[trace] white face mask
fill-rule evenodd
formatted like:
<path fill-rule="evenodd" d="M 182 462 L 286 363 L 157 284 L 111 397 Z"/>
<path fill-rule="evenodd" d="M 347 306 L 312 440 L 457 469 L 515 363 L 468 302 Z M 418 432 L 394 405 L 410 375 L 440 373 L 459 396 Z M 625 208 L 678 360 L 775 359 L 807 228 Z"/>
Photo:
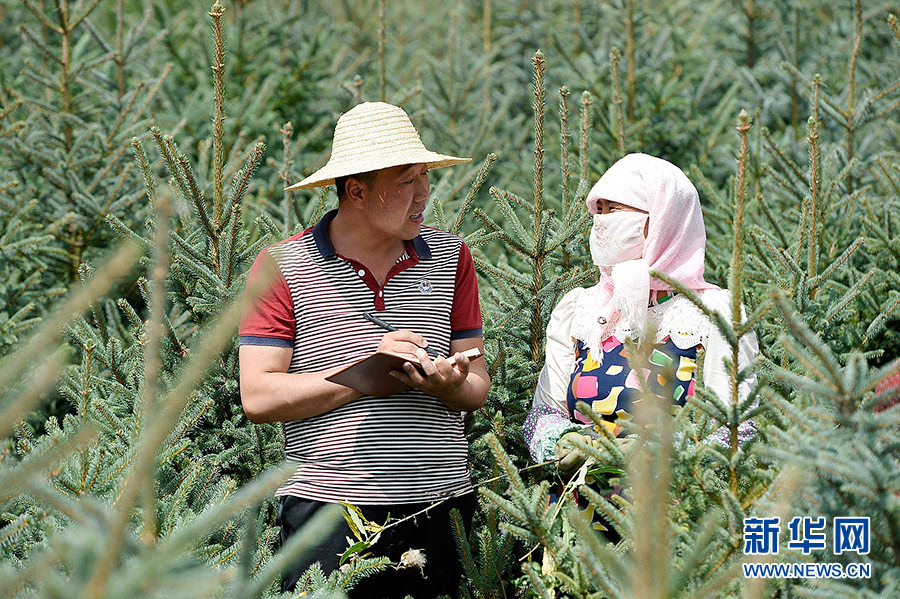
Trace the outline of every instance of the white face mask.
<path fill-rule="evenodd" d="M 649 215 L 643 212 L 627 211 L 618 211 L 606 214 L 595 214 L 593 226 L 590 233 L 589 244 L 593 263 L 599 267 L 610 267 L 621 262 L 640 258 L 642 254 L 645 240 L 644 231 Z"/>

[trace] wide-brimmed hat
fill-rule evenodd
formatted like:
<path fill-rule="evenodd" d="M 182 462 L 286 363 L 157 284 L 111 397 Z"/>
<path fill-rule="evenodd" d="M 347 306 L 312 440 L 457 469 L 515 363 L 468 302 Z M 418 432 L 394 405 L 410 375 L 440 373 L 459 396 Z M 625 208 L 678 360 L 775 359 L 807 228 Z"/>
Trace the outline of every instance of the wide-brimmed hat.
<path fill-rule="evenodd" d="M 331 154 L 327 164 L 306 178 L 286 188 L 288 190 L 312 188 L 334 184 L 336 178 L 402 165 L 426 163 L 429 169 L 444 167 L 470 161 L 472 158 L 463 158 L 439 154 L 426 149 L 409 117 L 402 108 L 382 102 L 366 102 L 357 105 L 339 118 L 335 129 Z"/>

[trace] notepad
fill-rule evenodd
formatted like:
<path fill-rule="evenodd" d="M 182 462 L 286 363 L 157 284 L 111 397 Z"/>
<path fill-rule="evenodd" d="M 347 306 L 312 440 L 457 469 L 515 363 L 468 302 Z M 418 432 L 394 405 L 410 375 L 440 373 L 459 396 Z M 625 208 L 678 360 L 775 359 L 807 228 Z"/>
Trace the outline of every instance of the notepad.
<path fill-rule="evenodd" d="M 389 374 L 391 370 L 404 371 L 402 366 L 404 362 L 410 362 L 423 373 L 420 362 L 416 356 L 385 351 L 379 351 L 350 365 L 330 376 L 326 380 L 352 388 L 365 394 L 376 397 L 385 397 L 410 388 L 407 384 Z M 478 348 L 472 348 L 458 353 L 467 356 L 470 361 L 479 358 L 482 354 Z M 455 359 L 451 356 L 448 360 L 451 364 L 455 363 Z"/>

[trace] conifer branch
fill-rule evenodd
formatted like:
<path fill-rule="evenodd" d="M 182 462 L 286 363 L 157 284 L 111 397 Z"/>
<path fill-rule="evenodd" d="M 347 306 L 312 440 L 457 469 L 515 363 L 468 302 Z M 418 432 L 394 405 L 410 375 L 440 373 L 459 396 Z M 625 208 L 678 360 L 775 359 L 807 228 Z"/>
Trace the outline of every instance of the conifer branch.
<path fill-rule="evenodd" d="M 130 114 L 139 94 L 143 89 L 144 83 L 140 82 L 131 93 L 131 97 L 112 127 L 106 138 L 106 144 L 109 145 L 119 130 L 124 121 Z"/>
<path fill-rule="evenodd" d="M 117 0 L 116 11 L 116 45 L 115 50 L 109 47 L 107 51 L 114 53 L 117 73 L 117 86 L 118 98 L 122 98 L 125 93 L 125 73 L 124 75 L 125 60 L 123 48 L 124 10 L 124 0 Z M 145 10 L 145 19 L 149 17 L 150 10 Z"/>
<path fill-rule="evenodd" d="M 178 191 L 183 198 L 188 199 L 192 196 L 188 191 L 186 183 L 176 161 L 177 150 L 169 136 L 163 136 L 158 127 L 151 127 L 150 132 L 156 144 L 157 148 L 171 175 Z"/>
<path fill-rule="evenodd" d="M 22 99 L 17 99 L 12 102 L 4 109 L 0 110 L 0 121 L 1 121 L 8 117 L 11 113 L 22 105 Z M 0 191 L 7 189 L 4 187 L 0 189 Z"/>
<path fill-rule="evenodd" d="M 738 172 L 735 190 L 734 213 L 734 237 L 732 261 L 729 270 L 729 288 L 731 295 L 732 323 L 739 323 L 741 319 L 742 287 L 744 258 L 743 253 L 744 236 L 743 232 L 746 196 L 746 180 L 749 157 L 749 132 L 752 126 L 752 120 L 746 111 L 742 110 L 739 116 L 739 124 L 736 128 L 740 135 L 740 146 L 738 162 Z M 736 389 L 731 389 L 736 393 L 732 396 L 737 398 Z M 733 356 L 736 364 L 737 355 Z"/>
<path fill-rule="evenodd" d="M 313 216 L 313 222 L 318 222 L 325 213 L 326 209 L 327 190 L 325 188 L 321 188 L 316 195 L 316 210 Z"/>
<path fill-rule="evenodd" d="M 161 342 L 164 330 L 165 294 L 165 286 L 169 263 L 168 242 L 169 221 L 173 211 L 171 195 L 165 193 L 157 197 L 155 204 L 156 212 L 156 231 L 153 258 L 153 264 L 148 284 L 150 300 L 150 317 L 146 326 L 146 338 L 144 346 L 144 384 L 138 420 L 144 427 L 150 420 L 150 415 L 155 412 L 156 395 L 159 389 L 159 373 L 162 366 L 161 351 Z M 152 476 L 143 481 L 141 492 L 144 511 L 144 541 L 152 544 L 157 537 L 156 522 L 155 480 Z"/>
<path fill-rule="evenodd" d="M 121 556 L 121 548 L 125 540 L 133 507 L 138 498 L 140 486 L 152 473 L 158 449 L 184 405 L 194 396 L 192 390 L 204 375 L 210 361 L 232 337 L 235 325 L 240 315 L 240 302 L 235 302 L 226 308 L 218 318 L 215 325 L 198 344 L 194 357 L 182 373 L 178 383 L 167 396 L 160 414 L 150 421 L 139 437 L 134 464 L 122 485 L 109 531 L 108 541 L 86 586 L 86 596 L 97 597 L 104 595 L 111 574 Z M 248 294 L 252 300 L 262 289 L 249 289 Z M 190 528 L 205 520 L 201 516 L 186 528 Z M 243 489 L 249 492 L 258 490 L 257 484 Z M 167 537 L 167 543 L 171 543 L 178 533 Z"/>
<path fill-rule="evenodd" d="M 465 531 L 465 526 L 459 514 L 458 510 L 451 511 L 451 529 L 458 548 L 460 549 L 460 556 L 463 569 L 475 586 L 487 590 L 484 584 L 486 581 L 481 576 L 471 552 L 471 547 Z"/>
<path fill-rule="evenodd" d="M 530 311 L 531 357 L 536 363 L 540 358 L 541 348 L 541 334 L 543 330 L 542 312 L 543 300 L 537 293 L 544 285 L 546 250 L 545 246 L 546 234 L 542 231 L 546 225 L 543 221 L 544 214 L 543 195 L 544 145 L 544 111 L 545 107 L 543 78 L 545 61 L 542 51 L 538 50 L 533 56 L 534 72 L 534 112 L 535 146 L 533 222 L 533 233 L 520 232 L 520 239 L 525 243 L 531 236 L 532 248 L 529 253 L 532 263 L 532 284 L 531 288 L 533 300 Z M 513 224 L 521 226 L 518 219 L 513 213 Z M 501 208 L 506 204 L 500 201 Z"/>
<path fill-rule="evenodd" d="M 265 145 L 261 140 L 254 145 L 253 153 L 246 162 L 243 170 L 238 173 L 239 177 L 236 181 L 236 185 L 232 191 L 230 200 L 226 205 L 226 209 L 230 211 L 236 206 L 240 206 L 250 182 L 258 167 L 265 149 Z"/>
<path fill-rule="evenodd" d="M 237 138 L 231 145 L 230 151 L 225 160 L 226 169 L 223 173 L 223 181 L 231 180 L 253 153 L 255 149 L 255 144 L 248 145 L 245 143 L 248 136 L 246 131 L 242 130 L 237 133 Z M 229 210 L 223 207 L 222 213 L 226 214 Z M 227 198 L 223 197 L 223 201 L 227 201 Z"/>
<path fill-rule="evenodd" d="M 171 71 L 172 67 L 167 64 L 163 70 L 162 74 L 157 78 L 152 87 L 147 93 L 141 106 L 137 109 L 128 124 L 127 129 L 133 128 L 137 123 L 141 116 L 145 114 L 151 102 L 154 100 L 162 85 Z"/>
<path fill-rule="evenodd" d="M 507 190 L 498 190 L 498 193 L 502 194 L 502 197 L 521 208 L 527 210 L 534 219 L 534 208 L 533 201 L 531 204 L 525 199 Z"/>
<path fill-rule="evenodd" d="M 96 433 L 89 424 L 78 429 L 72 434 L 55 436 L 44 442 L 43 446 L 14 467 L 7 468 L 0 472 L 0 487 L 4 490 L 0 500 L 5 502 L 24 490 L 34 492 L 39 496 L 52 492 L 47 488 L 42 474 L 70 456 L 86 448 L 96 440 Z M 91 504 L 82 501 L 77 508 L 56 495 L 50 505 L 76 521 L 83 520 L 88 516 L 84 508 Z M 98 517 L 103 515 L 99 510 L 89 510 L 95 512 L 88 515 Z M 79 507 L 83 510 L 80 514 Z"/>
<path fill-rule="evenodd" d="M 590 111 L 590 106 L 592 103 L 591 94 L 586 91 L 582 93 L 581 106 L 581 137 L 579 151 L 580 149 L 580 175 L 579 190 L 585 187 L 589 178 L 588 159 L 589 133 L 591 128 Z"/>
<path fill-rule="evenodd" d="M 137 138 L 132 138 L 131 143 L 133 149 L 133 153 L 140 169 L 143 177 L 145 188 L 145 192 L 148 200 L 151 205 L 155 202 L 156 190 L 156 182 L 151 172 L 151 168 L 142 144 Z"/>
<path fill-rule="evenodd" d="M 849 258 L 861 247 L 865 244 L 865 238 L 860 236 L 836 259 L 824 271 L 818 275 L 811 281 L 811 285 L 817 286 L 828 279 L 834 271 L 846 263 Z"/>
<path fill-rule="evenodd" d="M 22 0 L 23 4 L 38 18 L 45 27 L 57 33 L 62 33 L 60 26 L 50 22 L 44 14 L 43 11 L 34 6 L 30 0 Z"/>
<path fill-rule="evenodd" d="M 880 112 L 875 115 L 871 120 L 878 120 L 900 108 L 900 100 L 898 100 Z"/>
<path fill-rule="evenodd" d="M 735 329 L 740 326 L 742 319 L 743 276 L 744 264 L 744 223 L 746 192 L 746 177 L 749 159 L 749 132 L 752 126 L 751 117 L 742 109 L 739 118 L 739 123 L 736 129 L 740 135 L 740 150 L 738 162 L 738 173 L 735 188 L 734 219 L 734 236 L 732 260 L 730 265 L 728 278 L 731 297 L 731 324 Z M 739 343 L 730 343 L 730 368 L 729 372 L 730 396 L 734 404 L 738 404 L 739 392 Z M 738 476 L 733 461 L 738 449 L 738 431 L 736 423 L 729 423 L 730 435 L 729 451 L 732 458 L 729 462 L 728 472 L 731 491 L 736 497 L 739 493 Z M 740 335 L 734 334 L 738 340 Z"/>
<path fill-rule="evenodd" d="M 233 282 L 238 266 L 238 261 L 236 253 L 239 244 L 239 240 L 243 234 L 241 219 L 241 205 L 235 205 L 232 209 L 231 218 L 229 219 L 230 227 L 230 234 L 228 238 L 229 243 L 226 254 L 228 258 L 225 264 L 226 271 L 225 282 L 226 287 L 230 288 Z"/>
<path fill-rule="evenodd" d="M 529 251 L 521 244 L 509 236 L 505 231 L 502 226 L 497 223 L 480 208 L 476 208 L 472 213 L 493 231 L 500 235 L 504 242 L 524 256 L 529 255 Z M 517 234 L 522 236 L 523 241 L 528 241 L 528 235 L 518 218 L 505 201 L 503 197 L 495 188 L 491 188 L 490 193 L 497 201 L 499 207 L 506 217 L 510 219 Z"/>
<path fill-rule="evenodd" d="M 3 398 L 4 406 L 0 414 L 2 418 L 0 422 L 0 439 L 7 437 L 29 414 L 53 387 L 63 367 L 63 352 L 56 350 L 43 359 L 39 366 L 30 368 L 26 371 L 31 375 L 27 380 L 24 389 L 17 389 L 12 385 L 2 395 L 10 394 Z M 10 373 L 20 375 L 23 373 Z"/>
<path fill-rule="evenodd" d="M 62 89 L 58 83 L 50 79 L 46 72 L 39 68 L 29 61 L 25 63 L 31 68 L 23 72 L 24 76 L 55 94 L 62 94 Z M 52 115 L 54 109 L 47 104 L 33 99 L 28 99 L 26 106 L 30 105 L 37 108 L 47 115 Z M 72 115 L 59 114 L 58 117 L 62 120 L 68 122 L 73 119 Z"/>
<path fill-rule="evenodd" d="M 772 306 L 770 301 L 765 301 L 756 308 L 735 330 L 738 337 L 742 337 L 756 327 L 769 312 Z"/>
<path fill-rule="evenodd" d="M 89 308 L 94 301 L 105 294 L 119 278 L 130 272 L 138 256 L 138 250 L 132 245 L 123 245 L 95 274 L 84 286 L 61 304 L 51 317 L 46 318 L 41 326 L 35 333 L 21 348 L 6 359 L 0 368 L 0 389 L 10 389 L 21 373 L 29 371 L 29 366 L 40 362 L 39 357 L 49 348 L 54 347 L 64 324 L 75 315 L 80 314 Z M 0 437 L 6 436 L 17 421 L 11 413 L 4 416 L 0 421 Z"/>
<path fill-rule="evenodd" d="M 318 540 L 324 538 L 331 533 L 341 520 L 341 510 L 339 506 L 329 507 L 318 511 L 303 528 L 290 538 L 274 557 L 268 561 L 259 573 L 253 578 L 248 580 L 244 588 L 244 597 L 258 597 L 263 596 L 266 589 L 277 577 L 286 571 L 302 557 L 307 554 Z"/>
<path fill-rule="evenodd" d="M 152 245 L 143 237 L 133 231 L 117 217 L 108 213 L 105 220 L 120 236 L 133 243 L 135 247 L 140 248 L 143 252 L 152 253 Z"/>
<path fill-rule="evenodd" d="M 827 314 L 825 315 L 824 320 L 828 323 L 847 306 L 852 301 L 857 298 L 862 288 L 876 272 L 870 270 L 846 292 L 843 296 L 833 303 Z"/>
<path fill-rule="evenodd" d="M 214 74 L 215 95 L 214 100 L 215 108 L 213 140 L 214 151 L 213 164 L 214 171 L 213 180 L 214 186 L 213 201 L 214 205 L 213 226 L 219 228 L 221 220 L 224 198 L 223 194 L 225 158 L 224 153 L 224 123 L 225 119 L 224 58 L 225 53 L 221 22 L 225 9 L 217 0 L 208 14 L 213 20 L 215 40 L 215 63 L 212 67 Z"/>
<path fill-rule="evenodd" d="M 634 12 L 634 0 L 626 0 L 625 30 L 626 36 L 626 47 L 625 51 L 626 63 L 627 103 L 626 114 L 629 125 L 634 122 L 634 110 L 636 95 L 635 60 Z"/>
<path fill-rule="evenodd" d="M 772 213 L 772 211 L 763 195 L 759 194 L 756 199 L 768 223 L 777 236 L 779 241 L 783 247 L 787 247 L 789 244 L 787 237 L 782 227 Z M 753 234 L 751 231 L 751 237 Z"/>
<path fill-rule="evenodd" d="M 900 88 L 900 79 L 899 79 L 878 93 L 869 100 L 869 104 L 874 104 L 878 102 L 885 97 Z M 878 113 L 873 120 L 877 120 L 878 117 L 885 113 Z"/>
<path fill-rule="evenodd" d="M 214 246 L 218 236 L 213 224 L 210 220 L 206 205 L 206 201 L 197 184 L 197 178 L 193 172 L 189 161 L 185 155 L 179 154 L 176 158 L 176 171 L 173 175 L 180 184 L 185 188 L 187 192 L 183 197 L 189 200 L 198 216 L 202 226 L 206 234 L 208 243 Z M 215 263 L 215 256 L 212 261 Z"/>
<path fill-rule="evenodd" d="M 780 186 L 786 193 L 790 194 L 796 192 L 796 187 L 779 173 L 778 173 L 769 165 L 763 165 L 763 171 L 768 174 L 771 179 Z"/>
<path fill-rule="evenodd" d="M 502 280 L 509 285 L 510 290 L 520 288 L 526 285 L 527 281 L 519 273 L 511 272 L 507 272 L 485 261 L 478 257 L 472 256 L 477 267 L 487 273 Z"/>
<path fill-rule="evenodd" d="M 562 174 L 562 189 L 563 211 L 567 213 L 570 200 L 569 191 L 569 182 L 571 175 L 570 171 L 569 152 L 570 135 L 569 131 L 568 110 L 567 100 L 568 102 L 569 91 L 567 86 L 563 86 L 558 91 L 560 98 L 559 102 L 560 134 L 560 162 Z"/>
<path fill-rule="evenodd" d="M 836 357 L 833 353 L 815 334 L 807 325 L 800 320 L 790 308 L 786 299 L 778 292 L 773 290 L 770 295 L 775 305 L 789 329 L 798 340 L 802 343 L 802 347 L 812 351 L 824 368 L 824 374 L 827 374 L 827 382 L 831 384 L 840 380 L 839 373 L 840 367 Z M 839 389 L 840 385 L 834 388 Z"/>
<path fill-rule="evenodd" d="M 800 73 L 795 66 L 788 63 L 784 63 L 784 68 L 789 72 L 808 89 L 812 92 L 811 100 L 813 116 L 818 121 L 820 108 L 824 108 L 830 115 L 834 117 L 835 121 L 843 127 L 846 122 L 846 117 L 842 108 L 838 105 L 836 101 L 827 95 L 820 95 L 820 91 L 817 88 L 821 86 L 821 75 L 817 73 L 811 80 Z"/>
<path fill-rule="evenodd" d="M 417 86 L 408 90 L 405 96 L 396 101 L 396 105 L 403 106 L 409 102 L 416 97 L 421 97 L 422 87 L 421 85 L 417 85 Z"/>
<path fill-rule="evenodd" d="M 534 101 L 533 105 L 534 113 L 535 148 L 534 179 L 533 189 L 534 195 L 534 210 L 535 226 L 540 227 L 543 205 L 543 176 L 544 164 L 543 160 L 544 148 L 544 110 L 545 109 L 543 75 L 545 62 L 543 54 L 539 49 L 534 55 L 532 59 L 534 66 Z"/>
<path fill-rule="evenodd" d="M 342 86 L 347 92 L 351 94 L 355 104 L 359 104 L 361 101 L 361 89 L 363 81 L 361 77 L 357 74 L 350 82 L 343 83 Z"/>
<path fill-rule="evenodd" d="M 537 566 L 530 562 L 529 561 L 528 567 L 524 567 L 525 573 L 528 577 L 529 582 L 531 586 L 532 591 L 536 592 L 538 597 L 541 599 L 554 599 L 555 595 L 553 593 L 546 585 L 542 579 Z"/>
<path fill-rule="evenodd" d="M 867 345 L 875 335 L 877 335 L 884 327 L 886 322 L 893 314 L 900 304 L 900 294 L 897 294 L 892 304 L 882 309 L 876 318 L 870 323 L 865 332 L 865 337 L 861 340 L 861 345 Z"/>
<path fill-rule="evenodd" d="M 788 157 L 784 153 L 772 137 L 768 128 L 763 128 L 762 133 L 767 146 L 778 164 L 786 171 L 792 173 L 803 186 L 809 188 L 809 183 L 807 177 L 800 170 L 793 161 Z M 775 174 L 767 164 L 766 170 L 772 174 Z M 788 185 L 784 185 L 785 189 L 793 189 Z"/>
<path fill-rule="evenodd" d="M 619 63 L 621 56 L 621 52 L 618 47 L 613 47 L 610 52 L 611 72 L 611 76 L 614 89 L 615 120 L 615 125 L 616 135 L 619 153 L 619 157 L 624 157 L 626 153 L 625 146 L 624 120 L 622 110 L 622 99 L 619 80 Z"/>
<path fill-rule="evenodd" d="M 283 161 L 279 172 L 279 176 L 285 189 L 291 184 L 291 168 L 294 163 L 291 152 L 291 138 L 293 134 L 293 129 L 292 122 L 288 121 L 280 130 L 282 136 L 283 150 Z M 284 235 L 289 235 L 292 228 L 292 221 L 293 207 L 290 198 L 290 192 L 283 188 L 282 194 L 282 207 L 283 223 L 284 227 L 283 231 Z"/>
<path fill-rule="evenodd" d="M 712 200 L 717 206 L 725 206 L 726 202 L 722 197 L 718 190 L 714 189 L 707 178 L 703 174 L 697 166 L 693 165 L 691 168 L 691 172 L 698 188 L 703 191 L 704 195 Z"/>
<path fill-rule="evenodd" d="M 27 27 L 23 26 L 19 28 L 19 30 L 22 36 L 32 45 L 36 48 L 46 57 L 52 60 L 61 66 L 63 65 L 61 59 L 43 43 L 35 37 Z M 27 6 L 28 5 L 27 1 L 23 0 Z M 60 89 L 59 88 L 54 85 L 55 89 Z"/>
<path fill-rule="evenodd" d="M 893 13 L 888 14 L 888 20 L 897 39 L 900 40 L 900 26 L 898 26 L 898 17 Z"/>
<path fill-rule="evenodd" d="M 116 185 L 109 192 L 104 205 L 95 210 L 95 220 L 85 234 L 85 238 L 90 238 L 96 233 L 100 226 L 104 223 L 106 215 L 110 213 L 113 205 L 117 199 L 122 200 L 120 194 L 122 189 L 129 180 L 133 163 L 126 164 L 118 178 Z M 122 150 L 127 146 L 123 145 Z"/>
<path fill-rule="evenodd" d="M 380 102 L 386 102 L 387 98 L 386 89 L 386 70 L 385 47 L 385 0 L 379 0 L 378 11 L 378 45 L 379 69 Z"/>
<path fill-rule="evenodd" d="M 862 195 L 871 190 L 868 185 L 856 189 L 852 192 L 848 193 L 837 193 L 840 191 L 839 187 L 848 177 L 853 168 L 857 165 L 856 161 L 849 163 L 836 175 L 831 180 L 824 195 L 825 200 L 824 215 L 839 211 L 844 208 L 849 204 L 855 203 Z M 833 197 L 836 195 L 840 196 L 837 198 Z M 845 216 L 845 225 L 846 223 L 846 214 Z"/>
<path fill-rule="evenodd" d="M 845 113 L 848 124 L 852 119 L 854 115 L 855 102 L 855 78 L 856 64 L 861 46 L 862 34 L 862 15 L 861 0 L 854 0 L 855 24 L 855 37 L 851 51 L 848 69 L 848 107 Z M 848 132 L 848 155 L 851 160 L 853 157 L 852 128 Z"/>
<path fill-rule="evenodd" d="M 71 20 L 69 26 L 70 30 L 76 28 L 84 19 L 88 17 L 91 12 L 95 9 L 100 0 L 89 0 L 90 4 L 84 9 L 80 15 Z"/>
<path fill-rule="evenodd" d="M 820 200 L 819 196 L 821 179 L 820 155 L 818 127 L 818 121 L 811 117 L 808 122 L 809 134 L 808 139 L 810 163 L 810 192 L 808 254 L 807 272 L 809 278 L 814 277 L 817 269 L 818 255 L 818 229 L 820 213 Z"/>
<path fill-rule="evenodd" d="M 449 230 L 450 232 L 458 235 L 461 229 L 464 218 L 470 209 L 471 205 L 497 159 L 496 153 L 489 153 L 486 157 L 459 209 L 455 220 L 452 226 Z"/>

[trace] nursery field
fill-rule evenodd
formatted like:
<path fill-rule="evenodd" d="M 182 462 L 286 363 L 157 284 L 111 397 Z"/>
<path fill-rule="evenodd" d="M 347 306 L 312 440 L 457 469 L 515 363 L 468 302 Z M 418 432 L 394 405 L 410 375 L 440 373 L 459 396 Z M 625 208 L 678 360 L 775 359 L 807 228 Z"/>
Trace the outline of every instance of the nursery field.
<path fill-rule="evenodd" d="M 250 423 L 242 411 L 238 384 L 237 327 L 248 269 L 261 249 L 310 226 L 337 203 L 333 187 L 287 193 L 284 188 L 326 164 L 336 117 L 363 101 L 388 101 L 407 110 L 426 146 L 473 162 L 432 172 L 426 224 L 458 234 L 470 245 L 478 274 L 491 391 L 485 407 L 466 415 L 470 467 L 480 504 L 470 533 L 459 523 L 456 537 L 466 577 L 449 598 L 900 598 L 900 33 L 898 6 L 879 1 L 671 0 L 459 0 L 455 2 L 242 0 L 211 4 L 173 0 L 0 0 L 0 597 L 280 597 L 278 578 L 311 539 L 342 518 L 340 509 L 325 514 L 279 549 L 274 492 L 286 475 L 281 425 Z M 736 358 L 728 364 L 732 388 L 754 372 L 760 383 L 747 400 L 729 406 L 702 385 L 681 410 L 647 401 L 646 431 L 629 457 L 612 450 L 612 468 L 572 478 L 587 506 L 546 500 L 556 469 L 532 463 L 521 432 L 543 361 L 545 331 L 551 310 L 568 290 L 598 280 L 588 247 L 591 219 L 583 200 L 598 177 L 616 160 L 634 151 L 665 158 L 683 169 L 699 190 L 707 234 L 706 280 L 730 289 L 747 311 L 742 323 L 713 318 Z M 313 566 L 294 595 L 338 597 L 367 575 L 396 565 L 365 553 L 375 536 L 363 527 L 344 568 L 328 576 Z M 751 329 L 759 336 L 760 355 L 748 370 L 735 366 L 739 337 Z M 585 475 L 623 484 L 631 501 L 594 492 Z M 615 533 L 604 535 L 590 525 L 592 513 L 603 514 Z M 759 551 L 759 526 L 776 526 L 767 551 Z M 859 526 L 839 552 L 843 522 Z"/>

